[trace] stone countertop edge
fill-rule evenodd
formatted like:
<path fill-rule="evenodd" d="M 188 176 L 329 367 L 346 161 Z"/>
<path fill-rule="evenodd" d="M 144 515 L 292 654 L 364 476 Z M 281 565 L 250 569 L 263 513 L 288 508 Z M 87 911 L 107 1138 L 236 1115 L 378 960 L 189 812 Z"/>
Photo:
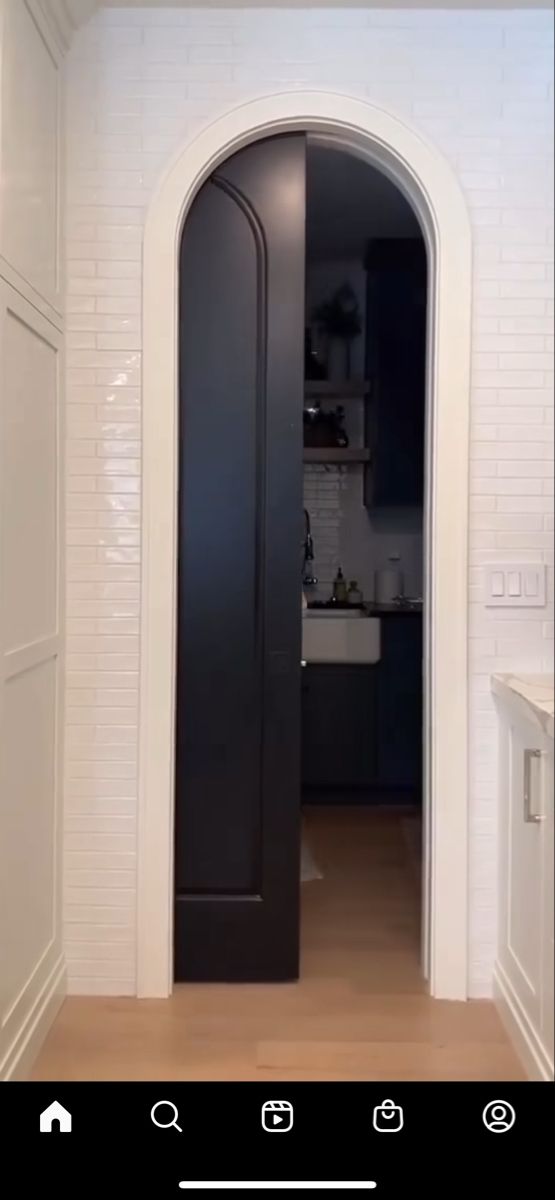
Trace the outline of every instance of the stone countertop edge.
<path fill-rule="evenodd" d="M 362 615 L 366 617 L 384 617 L 395 616 L 422 617 L 423 613 L 422 606 L 413 608 L 396 605 L 378 604 L 370 601 L 363 604 Z M 339 607 L 335 610 L 330 606 L 327 611 L 336 611 L 340 615 L 344 612 L 348 612 L 349 608 Z M 302 609 L 303 617 L 308 613 L 315 610 L 309 607 Z"/>
<path fill-rule="evenodd" d="M 363 605 L 368 616 L 401 616 L 422 617 L 423 613 L 423 607 L 413 607 L 397 605 L 378 604 L 373 602 L 369 602 Z"/>
<path fill-rule="evenodd" d="M 498 674 L 492 675 L 492 691 L 500 700 L 511 703 L 525 717 L 533 719 L 543 733 L 552 739 L 554 738 L 555 717 L 555 693 L 554 676 L 548 673 L 530 674 L 522 672 Z"/>

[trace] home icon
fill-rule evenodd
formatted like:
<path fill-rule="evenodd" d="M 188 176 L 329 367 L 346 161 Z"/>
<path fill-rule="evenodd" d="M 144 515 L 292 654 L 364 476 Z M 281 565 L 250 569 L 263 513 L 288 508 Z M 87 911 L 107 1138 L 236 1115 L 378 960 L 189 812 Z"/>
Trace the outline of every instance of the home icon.
<path fill-rule="evenodd" d="M 72 1119 L 71 1115 L 58 1101 L 54 1101 L 51 1105 L 40 1114 L 40 1132 L 45 1132 L 49 1133 L 56 1132 L 66 1133 L 71 1132 L 72 1126 Z"/>

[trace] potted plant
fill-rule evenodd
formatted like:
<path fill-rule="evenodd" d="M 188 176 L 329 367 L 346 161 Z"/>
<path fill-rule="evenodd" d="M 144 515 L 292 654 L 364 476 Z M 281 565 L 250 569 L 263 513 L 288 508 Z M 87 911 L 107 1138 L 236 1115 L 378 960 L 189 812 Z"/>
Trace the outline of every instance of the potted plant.
<path fill-rule="evenodd" d="M 316 308 L 313 315 L 314 321 L 328 340 L 328 360 L 334 358 L 336 348 L 340 349 L 340 361 L 334 369 L 328 369 L 330 378 L 342 377 L 348 379 L 351 373 L 351 346 L 354 339 L 361 334 L 362 325 L 357 298 L 350 284 L 344 283 L 331 297 Z"/>

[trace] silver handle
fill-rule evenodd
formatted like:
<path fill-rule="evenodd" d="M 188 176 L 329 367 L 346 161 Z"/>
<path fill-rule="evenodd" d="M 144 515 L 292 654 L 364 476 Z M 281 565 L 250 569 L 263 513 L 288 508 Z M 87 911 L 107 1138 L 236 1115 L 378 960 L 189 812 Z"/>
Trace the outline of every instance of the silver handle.
<path fill-rule="evenodd" d="M 307 661 L 302 659 L 301 662 L 301 668 L 305 668 L 307 665 Z"/>
<path fill-rule="evenodd" d="M 524 778 L 523 789 L 524 821 L 527 823 L 539 823 L 542 819 L 541 815 L 537 814 L 532 811 L 532 799 L 531 768 L 532 760 L 541 758 L 541 751 L 536 749 L 525 749 L 524 754 Z"/>

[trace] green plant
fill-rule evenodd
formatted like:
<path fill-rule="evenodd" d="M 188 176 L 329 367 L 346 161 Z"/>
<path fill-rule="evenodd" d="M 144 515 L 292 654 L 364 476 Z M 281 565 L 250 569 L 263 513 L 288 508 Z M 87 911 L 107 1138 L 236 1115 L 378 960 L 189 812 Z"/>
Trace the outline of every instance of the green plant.
<path fill-rule="evenodd" d="M 339 338 L 350 341 L 360 334 L 362 330 L 362 326 L 357 299 L 352 287 L 346 283 L 339 288 L 328 301 L 324 302 L 315 309 L 313 316 L 315 321 L 324 333 L 331 337 Z"/>

